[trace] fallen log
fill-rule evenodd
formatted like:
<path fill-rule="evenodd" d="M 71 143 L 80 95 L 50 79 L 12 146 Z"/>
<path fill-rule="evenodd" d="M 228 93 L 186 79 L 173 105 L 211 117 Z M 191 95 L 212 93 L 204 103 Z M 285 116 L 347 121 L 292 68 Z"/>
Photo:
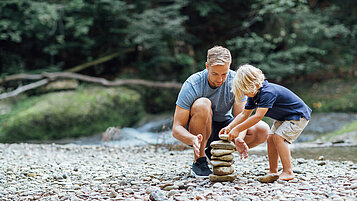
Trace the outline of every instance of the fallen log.
<path fill-rule="evenodd" d="M 68 72 L 62 72 L 46 73 L 39 74 L 20 74 L 8 76 L 2 79 L 0 83 L 3 83 L 16 80 L 39 80 L 39 81 L 26 85 L 18 87 L 16 90 L 6 93 L 0 94 L 0 100 L 15 96 L 26 91 L 28 91 L 47 84 L 56 80 L 63 79 L 74 79 L 82 81 L 87 82 L 103 85 L 104 86 L 113 87 L 125 85 L 140 85 L 148 87 L 169 88 L 180 89 L 182 85 L 181 83 L 173 82 L 158 82 L 146 80 L 138 79 L 121 79 L 112 81 L 102 78 L 89 76 L 76 73 Z"/>

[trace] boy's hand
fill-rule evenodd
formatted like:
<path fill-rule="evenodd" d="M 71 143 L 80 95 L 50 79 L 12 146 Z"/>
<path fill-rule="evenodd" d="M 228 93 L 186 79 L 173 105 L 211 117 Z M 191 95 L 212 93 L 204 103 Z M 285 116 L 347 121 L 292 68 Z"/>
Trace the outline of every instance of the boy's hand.
<path fill-rule="evenodd" d="M 235 140 L 236 149 L 239 153 L 241 157 L 241 159 L 245 158 L 244 159 L 248 157 L 249 148 L 243 139 L 242 139 L 238 137 Z"/>
<path fill-rule="evenodd" d="M 224 134 L 228 134 L 231 130 L 231 128 L 229 126 L 229 125 L 225 127 L 220 130 L 219 135 Z"/>
<path fill-rule="evenodd" d="M 199 135 L 195 136 L 193 143 L 194 155 L 195 153 L 196 158 L 199 158 L 200 152 L 201 143 L 203 139 L 203 136 L 201 134 L 197 134 Z"/>
<path fill-rule="evenodd" d="M 237 132 L 236 128 L 232 129 L 228 134 L 228 140 L 231 141 L 232 141 L 239 136 L 239 132 Z"/>

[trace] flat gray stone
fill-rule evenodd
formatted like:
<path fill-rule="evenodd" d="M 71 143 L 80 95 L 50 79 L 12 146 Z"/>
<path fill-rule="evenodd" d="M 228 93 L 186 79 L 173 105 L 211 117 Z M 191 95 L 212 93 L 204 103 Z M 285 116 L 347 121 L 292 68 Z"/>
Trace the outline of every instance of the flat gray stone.
<path fill-rule="evenodd" d="M 160 190 L 156 190 L 152 192 L 151 191 L 149 199 L 153 201 L 161 201 L 168 200 L 166 196 L 165 197 L 165 193 L 162 193 L 164 192 Z"/>
<path fill-rule="evenodd" d="M 228 161 L 232 161 L 234 159 L 234 155 L 233 154 L 229 154 L 227 155 L 219 156 L 215 156 L 213 155 L 211 159 L 214 160 Z"/>
<path fill-rule="evenodd" d="M 230 166 L 233 164 L 233 161 L 228 162 L 226 161 L 215 160 L 211 160 L 210 162 L 212 166 L 216 167 L 220 167 L 225 166 L 225 167 Z"/>
<path fill-rule="evenodd" d="M 235 148 L 235 144 L 232 142 L 221 140 L 217 140 L 219 141 L 214 141 L 209 145 L 214 149 L 219 149 L 230 150 Z"/>
<path fill-rule="evenodd" d="M 212 155 L 215 156 L 221 156 L 233 153 L 234 151 L 234 149 L 226 150 L 216 149 L 212 149 L 211 152 Z"/>
<path fill-rule="evenodd" d="M 223 134 L 219 135 L 219 138 L 222 140 L 228 141 L 228 134 Z"/>
<path fill-rule="evenodd" d="M 234 172 L 234 168 L 231 166 L 227 166 L 229 167 L 214 167 L 213 170 L 213 174 L 216 175 L 220 175 L 220 176 L 232 174 Z"/>
<path fill-rule="evenodd" d="M 236 179 L 236 174 L 231 174 L 222 176 L 218 175 L 210 174 L 209 177 L 210 181 L 213 182 L 219 182 L 234 181 L 232 180 Z"/>
<path fill-rule="evenodd" d="M 257 180 L 263 183 L 271 183 L 277 181 L 279 179 L 279 175 L 277 174 L 268 174 L 264 176 L 262 176 L 257 178 Z"/>

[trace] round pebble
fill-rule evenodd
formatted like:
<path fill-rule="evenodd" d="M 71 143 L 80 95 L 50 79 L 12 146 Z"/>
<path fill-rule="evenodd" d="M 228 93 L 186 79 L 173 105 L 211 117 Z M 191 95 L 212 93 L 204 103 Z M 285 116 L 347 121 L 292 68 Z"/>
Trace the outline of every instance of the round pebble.
<path fill-rule="evenodd" d="M 81 145 L 69 144 L 65 145 L 49 144 L 0 144 L 0 200 L 138 200 L 147 200 L 151 199 L 164 200 L 281 200 L 354 200 L 357 196 L 357 164 L 323 160 L 301 159 L 292 159 L 293 168 L 297 178 L 288 182 L 259 183 L 257 179 L 261 173 L 257 171 L 268 173 L 269 169 L 269 163 L 266 156 L 257 156 L 252 154 L 246 159 L 240 161 L 237 151 L 233 153 L 236 163 L 232 164 L 235 176 L 233 180 L 228 182 L 212 182 L 208 179 L 196 178 L 191 177 L 190 172 L 193 159 L 192 150 L 174 151 L 152 145 L 119 147 L 121 146 Z M 217 153 L 218 156 L 231 153 Z M 281 166 L 279 161 L 279 172 Z"/>

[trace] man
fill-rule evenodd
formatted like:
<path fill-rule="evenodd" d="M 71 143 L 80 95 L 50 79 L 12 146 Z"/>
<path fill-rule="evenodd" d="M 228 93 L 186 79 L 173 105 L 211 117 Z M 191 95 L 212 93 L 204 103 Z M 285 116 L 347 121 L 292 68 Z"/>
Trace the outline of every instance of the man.
<path fill-rule="evenodd" d="M 192 176 L 197 177 L 208 177 L 212 172 L 209 168 L 205 155 L 210 159 L 211 155 L 211 150 L 210 143 L 215 140 L 219 139 L 218 135 L 221 129 L 228 125 L 234 118 L 232 114 L 232 108 L 234 116 L 242 112 L 246 101 L 246 97 L 242 100 L 235 101 L 234 95 L 232 91 L 232 81 L 236 73 L 229 69 L 231 62 L 231 55 L 229 50 L 220 46 L 216 46 L 208 50 L 206 66 L 205 70 L 195 73 L 188 78 L 183 85 L 177 99 L 173 127 L 173 136 L 182 142 L 193 147 L 194 155 L 194 161 L 191 171 Z M 254 147 L 266 141 L 269 129 L 268 125 L 262 121 L 254 126 L 244 131 L 245 133 L 244 142 L 239 141 L 235 142 L 236 148 L 242 156 L 244 150 L 243 146 Z"/>

